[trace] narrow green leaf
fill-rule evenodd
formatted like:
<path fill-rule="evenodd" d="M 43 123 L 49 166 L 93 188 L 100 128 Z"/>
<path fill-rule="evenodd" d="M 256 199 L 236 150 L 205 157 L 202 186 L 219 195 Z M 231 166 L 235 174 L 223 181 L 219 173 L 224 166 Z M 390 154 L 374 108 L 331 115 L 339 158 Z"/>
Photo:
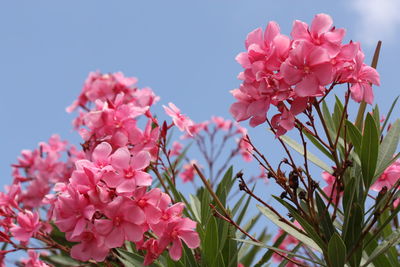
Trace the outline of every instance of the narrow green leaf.
<path fill-rule="evenodd" d="M 264 264 L 270 260 L 274 252 L 273 250 L 269 249 L 263 256 L 258 263 L 253 266 L 256 267 L 260 267 Z M 273 247 L 279 247 L 283 241 L 287 236 L 287 232 L 285 232 L 279 236 L 277 240 L 276 240 L 272 246 Z"/>
<path fill-rule="evenodd" d="M 372 118 L 371 114 L 367 113 L 365 122 L 364 133 L 362 138 L 361 149 L 361 156 L 360 158 L 363 177 L 363 181 L 366 188 L 369 188 L 375 173 L 377 163 L 379 147 L 379 137 L 378 130 L 373 118 Z"/>
<path fill-rule="evenodd" d="M 339 235 L 340 234 L 334 233 L 336 234 L 333 234 L 329 242 L 328 247 L 328 252 L 329 260 L 332 266 L 335 267 L 342 267 L 345 265 L 346 253 L 346 247 L 343 241 Z"/>
<path fill-rule="evenodd" d="M 390 128 L 390 129 L 382 141 L 382 142 L 379 148 L 376 171 L 375 174 L 376 174 L 375 178 L 372 182 L 372 183 L 378 178 L 380 174 L 381 170 L 387 169 L 386 168 L 390 165 L 388 165 L 391 161 L 397 149 L 400 138 L 400 118 L 393 123 L 393 124 Z"/>
<path fill-rule="evenodd" d="M 317 140 L 314 136 L 307 132 L 308 131 L 303 130 L 304 135 L 314 144 L 316 148 L 317 148 L 325 155 L 330 159 L 333 161 L 334 160 L 333 157 L 329 151 Z"/>
<path fill-rule="evenodd" d="M 347 231 L 342 233 L 344 242 L 345 242 L 347 250 L 350 251 L 357 246 L 358 248 L 353 254 L 349 260 L 350 265 L 353 267 L 358 267 L 361 259 L 362 253 L 362 249 L 363 245 L 362 244 L 363 240 L 359 241 L 362 233 L 363 217 L 363 210 L 358 203 L 353 203 L 350 214 L 349 218 L 349 222 L 347 227 Z"/>
<path fill-rule="evenodd" d="M 334 132 L 335 130 L 335 126 L 331 115 L 329 111 L 329 109 L 325 101 L 325 99 L 322 103 L 322 110 L 324 119 L 328 128 L 331 132 Z"/>
<path fill-rule="evenodd" d="M 298 222 L 313 241 L 325 252 L 327 247 L 326 244 L 315 230 L 299 213 L 294 207 L 285 201 L 275 196 L 273 196 L 275 199 L 287 208 L 289 212 L 293 217 Z"/>
<path fill-rule="evenodd" d="M 224 205 L 225 207 L 226 203 L 226 200 L 228 195 L 231 190 L 233 184 L 235 180 L 233 177 L 233 167 L 231 166 L 226 172 L 224 175 L 217 188 L 216 193 L 220 200 L 223 206 Z"/>
<path fill-rule="evenodd" d="M 291 255 L 297 258 L 312 262 L 318 264 L 322 266 L 326 266 L 323 262 L 312 259 L 305 257 L 302 255 L 296 254 L 290 251 L 284 250 L 263 244 L 264 243 L 260 243 L 248 240 L 240 239 L 235 239 L 235 240 L 257 246 L 260 246 L 269 249 L 279 252 L 289 255 Z"/>
<path fill-rule="evenodd" d="M 385 253 L 386 251 L 400 243 L 400 228 L 398 228 L 386 239 L 372 252 L 367 261 L 363 266 L 368 266 L 369 262 L 370 263 L 377 257 L 381 254 Z"/>
<path fill-rule="evenodd" d="M 316 201 L 318 212 L 318 216 L 319 214 L 321 228 L 325 237 L 325 238 L 328 242 L 331 238 L 331 237 L 335 232 L 335 228 L 334 228 L 332 220 L 331 220 L 329 212 L 326 208 L 326 206 L 320 195 L 317 193 L 315 193 L 316 197 Z"/>
<path fill-rule="evenodd" d="M 393 102 L 387 114 L 384 122 L 382 126 L 381 132 L 383 133 L 384 130 L 390 118 L 392 112 L 400 96 L 397 96 Z"/>
<path fill-rule="evenodd" d="M 280 218 L 272 211 L 267 207 L 257 205 L 257 208 L 268 218 L 275 224 L 283 230 L 305 244 L 311 247 L 320 252 L 323 252 L 317 243 L 309 237 L 296 230 L 297 229 L 298 229 L 295 225 L 289 222 L 282 222 Z"/>
<path fill-rule="evenodd" d="M 201 205 L 200 201 L 197 196 L 191 194 L 189 195 L 190 199 L 190 205 L 193 212 L 194 218 L 195 218 L 197 222 L 201 223 Z"/>
<path fill-rule="evenodd" d="M 357 154 L 358 155 L 360 156 L 362 135 L 358 128 L 352 123 L 350 121 L 346 121 L 347 133 L 354 147 Z"/>
<path fill-rule="evenodd" d="M 308 160 L 309 160 L 319 167 L 328 172 L 331 173 L 333 172 L 332 168 L 325 163 L 325 162 L 321 160 L 316 156 L 309 151 L 307 149 L 307 156 Z M 304 150 L 303 145 L 300 144 L 291 138 L 287 136 L 280 136 L 280 137 L 282 140 L 296 151 L 302 155 L 304 155 Z"/>
<path fill-rule="evenodd" d="M 394 264 L 392 264 L 385 254 L 381 254 L 375 258 L 372 262 L 375 265 L 373 266 L 386 267 L 394 267 L 394 266 L 398 267 L 400 264 L 400 263 Z M 374 249 L 378 247 L 378 243 L 377 240 L 373 239 L 371 243 L 364 248 L 366 253 L 369 255 L 374 251 Z M 369 233 L 367 233 L 366 237 L 370 239 L 372 235 Z M 370 257 L 367 257 L 367 261 L 368 259 Z"/>

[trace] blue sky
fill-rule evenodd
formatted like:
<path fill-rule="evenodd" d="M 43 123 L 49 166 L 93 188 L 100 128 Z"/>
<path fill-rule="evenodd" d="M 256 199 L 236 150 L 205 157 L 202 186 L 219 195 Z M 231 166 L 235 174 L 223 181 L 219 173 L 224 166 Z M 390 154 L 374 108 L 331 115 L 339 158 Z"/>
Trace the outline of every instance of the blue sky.
<path fill-rule="evenodd" d="M 280 1 L 255 0 L 251 1 L 226 0 L 178 1 L 102 1 L 98 0 L 72 1 L 1 1 L 0 6 L 0 75 L 1 79 L 0 116 L 1 128 L 0 137 L 0 164 L 1 186 L 11 181 L 9 164 L 13 163 L 21 150 L 35 148 L 39 141 L 46 140 L 52 133 L 56 133 L 76 144 L 81 140 L 71 129 L 72 115 L 66 113 L 65 109 L 79 93 L 84 80 L 90 71 L 99 70 L 103 72 L 123 71 L 126 75 L 138 77 L 140 87 L 149 86 L 160 96 L 162 105 L 172 101 L 195 121 L 204 121 L 214 114 L 230 118 L 228 108 L 235 101 L 228 91 L 240 85 L 236 77 L 242 67 L 234 61 L 235 56 L 244 49 L 244 41 L 247 33 L 258 27 L 265 27 L 269 20 L 276 20 L 281 26 L 282 32 L 288 35 L 293 19 L 299 19 L 309 23 L 315 14 L 323 12 L 332 15 L 336 27 L 345 27 L 347 31 L 346 40 L 361 40 L 369 63 L 377 40 L 383 40 L 383 49 L 378 69 L 381 75 L 381 88 L 375 88 L 376 101 L 380 102 L 381 110 L 385 112 L 392 101 L 400 92 L 397 82 L 400 54 L 398 50 L 400 21 L 395 11 L 400 9 L 400 1 L 396 0 Z M 271 157 L 280 158 L 273 138 L 262 126 L 250 131 Z M 393 115 L 398 115 L 398 108 Z"/>

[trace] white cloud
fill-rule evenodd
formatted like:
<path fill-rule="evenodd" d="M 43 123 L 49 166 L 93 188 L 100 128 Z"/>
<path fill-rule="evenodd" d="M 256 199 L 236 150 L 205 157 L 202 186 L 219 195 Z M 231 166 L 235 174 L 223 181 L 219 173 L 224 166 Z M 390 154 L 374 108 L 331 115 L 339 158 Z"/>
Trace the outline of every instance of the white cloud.
<path fill-rule="evenodd" d="M 395 39 L 396 35 L 400 34 L 400 0 L 352 0 L 352 7 L 358 15 L 357 21 L 358 25 L 357 36 L 363 42 L 370 45 L 375 45 L 378 40 L 389 43 Z"/>

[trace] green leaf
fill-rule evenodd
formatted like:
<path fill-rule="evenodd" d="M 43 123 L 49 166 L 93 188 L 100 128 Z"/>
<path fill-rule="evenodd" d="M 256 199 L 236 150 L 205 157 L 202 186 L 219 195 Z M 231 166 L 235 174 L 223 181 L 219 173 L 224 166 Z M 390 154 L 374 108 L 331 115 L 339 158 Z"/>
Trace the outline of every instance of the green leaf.
<path fill-rule="evenodd" d="M 375 123 L 378 127 L 379 132 L 380 134 L 380 116 L 378 104 L 377 106 L 376 104 L 372 111 L 372 115 L 374 119 Z"/>
<path fill-rule="evenodd" d="M 313 241 L 324 251 L 325 251 L 327 247 L 326 244 L 315 230 L 312 225 L 309 224 L 299 213 L 295 208 L 285 201 L 275 196 L 273 196 L 276 200 L 286 207 L 295 220 L 299 221 L 298 222 Z"/>
<path fill-rule="evenodd" d="M 200 201 L 197 196 L 191 194 L 189 195 L 190 199 L 190 205 L 193 212 L 194 218 L 195 218 L 197 222 L 201 223 L 201 205 Z"/>
<path fill-rule="evenodd" d="M 327 165 L 324 161 L 321 160 L 316 156 L 309 151 L 307 149 L 307 158 L 316 165 L 326 171 L 330 173 L 333 173 L 333 171 L 331 167 Z M 282 140 L 296 151 L 302 155 L 304 155 L 304 147 L 291 138 L 287 136 L 280 136 L 280 137 Z"/>
<path fill-rule="evenodd" d="M 379 135 L 377 127 L 374 120 L 368 112 L 365 121 L 364 133 L 362 138 L 361 149 L 361 156 L 360 158 L 363 177 L 363 181 L 366 188 L 369 188 L 375 173 L 377 163 L 379 148 Z"/>
<path fill-rule="evenodd" d="M 309 133 L 305 130 L 303 130 L 304 135 L 314 144 L 316 148 L 317 148 L 325 155 L 330 159 L 333 161 L 334 160 L 332 154 L 316 139 L 313 135 Z"/>
<path fill-rule="evenodd" d="M 392 112 L 395 106 L 397 101 L 398 101 L 399 97 L 398 95 L 393 102 L 388 112 L 384 122 L 382 126 L 382 128 L 381 132 L 383 132 L 390 118 Z"/>
<path fill-rule="evenodd" d="M 226 172 L 224 175 L 217 188 L 216 193 L 222 204 L 223 205 L 225 206 L 227 197 L 234 183 L 235 179 L 233 176 L 233 167 L 231 166 Z"/>
<path fill-rule="evenodd" d="M 349 222 L 347 227 L 347 231 L 342 233 L 345 244 L 348 251 L 350 251 L 357 246 L 358 248 L 353 254 L 349 260 L 350 265 L 353 267 L 358 267 L 361 259 L 362 253 L 362 249 L 363 245 L 362 244 L 363 240 L 360 239 L 362 233 L 363 217 L 363 210 L 358 203 L 353 203 L 350 214 L 349 218 Z"/>
<path fill-rule="evenodd" d="M 305 244 L 311 247 L 320 252 L 322 252 L 321 248 L 317 244 L 314 240 L 297 230 L 298 228 L 293 224 L 288 221 L 287 222 L 282 222 L 281 218 L 280 218 L 271 210 L 267 207 L 257 205 L 257 208 L 268 218 L 275 224 L 283 230 Z"/>
<path fill-rule="evenodd" d="M 347 132 L 348 135 L 355 149 L 356 153 L 360 156 L 362 135 L 361 136 L 361 132 L 359 130 L 354 124 L 347 120 L 346 122 Z"/>
<path fill-rule="evenodd" d="M 377 257 L 380 255 L 385 253 L 386 251 L 400 243 L 400 228 L 398 228 L 386 239 L 379 245 L 375 249 L 370 255 L 367 261 L 363 266 L 367 266 L 370 263 Z"/>
<path fill-rule="evenodd" d="M 339 235 L 340 234 L 334 233 L 331 238 L 328 244 L 328 252 L 329 260 L 332 266 L 335 267 L 343 267 L 345 263 L 346 255 L 346 247 L 343 241 Z"/>
<path fill-rule="evenodd" d="M 215 266 L 213 265 L 220 253 L 219 252 L 219 242 L 220 242 L 219 238 L 218 225 L 215 217 L 211 216 L 209 219 L 208 223 L 206 224 L 205 233 L 205 237 L 203 241 L 202 239 L 202 246 L 204 254 L 204 258 L 206 261 L 210 266 Z"/>
<path fill-rule="evenodd" d="M 294 257 L 309 261 L 320 265 L 322 266 L 326 266 L 323 262 L 312 259 L 305 257 L 302 255 L 296 254 L 290 251 L 284 250 L 263 244 L 264 243 L 260 243 L 248 240 L 240 239 L 234 239 L 237 240 L 237 241 L 247 243 L 255 246 L 259 246 L 275 251 L 280 252 L 285 254 L 294 256 Z"/>
<path fill-rule="evenodd" d="M 323 231 L 325 238 L 327 241 L 331 239 L 331 236 L 335 233 L 335 229 L 331 220 L 329 212 L 326 208 L 326 206 L 320 195 L 317 193 L 315 193 L 318 212 L 319 217 L 320 221 L 320 225 Z"/>
<path fill-rule="evenodd" d="M 261 267 L 262 265 L 270 260 L 274 252 L 273 250 L 269 249 L 267 251 L 256 265 L 253 266 L 256 267 Z M 272 246 L 273 247 L 279 247 L 283 241 L 287 236 L 287 232 L 285 232 L 279 236 L 277 240 L 276 240 Z"/>
<path fill-rule="evenodd" d="M 331 115 L 329 111 L 329 109 L 325 101 L 323 101 L 322 104 L 322 110 L 324 119 L 329 130 L 333 132 L 335 131 L 335 126 Z"/>
<path fill-rule="evenodd" d="M 397 149 L 400 138 L 400 118 L 393 123 L 393 124 L 388 132 L 384 138 L 380 146 L 378 155 L 376 171 L 374 181 L 373 179 L 372 184 L 390 164 Z"/>
<path fill-rule="evenodd" d="M 126 267 L 143 267 L 144 257 L 135 253 L 132 253 L 120 248 L 116 248 L 117 251 L 120 256 L 117 256 Z M 154 263 L 149 266 L 156 267 L 154 266 L 159 266 L 159 264 L 155 263 Z"/>
<path fill-rule="evenodd" d="M 385 255 L 386 254 L 381 254 L 375 258 L 372 262 L 374 265 L 375 266 L 384 267 L 388 267 L 399 266 L 399 263 L 395 264 L 392 264 L 389 260 Z M 378 245 L 378 243 L 374 238 L 371 243 L 370 241 L 370 244 L 364 248 L 366 253 L 369 255 L 371 255 L 371 254 Z M 366 237 L 370 239 L 372 235 L 369 233 L 367 233 Z M 367 259 L 368 260 L 369 256 Z"/>
<path fill-rule="evenodd" d="M 41 256 L 41 259 L 45 261 L 54 264 L 52 265 L 56 264 L 56 266 L 82 266 L 82 262 L 77 261 L 68 256 L 60 255 L 61 254 L 57 254 L 55 255 L 45 256 Z"/>

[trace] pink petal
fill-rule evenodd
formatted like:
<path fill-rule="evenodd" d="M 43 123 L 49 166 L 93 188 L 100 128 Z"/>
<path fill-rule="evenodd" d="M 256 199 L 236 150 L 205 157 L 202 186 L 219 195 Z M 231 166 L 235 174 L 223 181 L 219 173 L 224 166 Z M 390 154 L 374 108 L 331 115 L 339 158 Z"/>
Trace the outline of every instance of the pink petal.
<path fill-rule="evenodd" d="M 142 170 L 149 166 L 151 158 L 150 154 L 146 151 L 142 151 L 134 155 L 133 156 L 131 159 L 131 164 L 130 162 L 131 167 L 135 170 Z"/>
<path fill-rule="evenodd" d="M 134 192 L 136 188 L 136 184 L 135 179 L 124 179 L 124 180 L 121 184 L 117 186 L 116 191 L 119 193 L 132 193 Z"/>
<path fill-rule="evenodd" d="M 120 170 L 128 169 L 129 165 L 130 158 L 130 153 L 127 147 L 122 147 L 115 151 L 113 155 L 111 157 L 111 162 L 112 166 Z"/>
<path fill-rule="evenodd" d="M 111 231 L 113 227 L 113 222 L 111 220 L 101 219 L 95 221 L 95 225 L 96 231 L 102 234 L 103 235 L 108 235 Z"/>
<path fill-rule="evenodd" d="M 319 66 L 315 66 L 312 68 L 312 72 L 314 73 L 318 80 L 320 85 L 326 85 L 332 82 L 333 72 L 333 68 L 331 64 L 332 63 L 324 63 L 322 64 L 317 65 Z"/>
<path fill-rule="evenodd" d="M 200 243 L 200 241 L 198 233 L 194 231 L 180 231 L 179 233 L 179 237 L 186 243 L 189 248 L 195 248 L 199 247 Z"/>
<path fill-rule="evenodd" d="M 246 49 L 248 49 L 250 45 L 255 44 L 259 44 L 263 43 L 262 33 L 263 35 L 263 33 L 261 28 L 257 28 L 248 34 L 245 43 Z"/>
<path fill-rule="evenodd" d="M 127 205 L 126 208 L 123 209 L 124 217 L 125 215 L 125 220 L 131 223 L 139 225 L 145 222 L 146 216 L 145 218 L 145 214 L 142 209 L 135 205 Z"/>
<path fill-rule="evenodd" d="M 275 22 L 274 21 L 270 21 L 268 24 L 264 34 L 264 39 L 266 43 L 271 43 L 274 38 L 278 35 L 279 35 L 280 31 L 279 25 Z"/>
<path fill-rule="evenodd" d="M 308 25 L 305 23 L 301 21 L 297 20 L 295 20 L 293 24 L 293 26 L 291 34 L 292 38 L 295 40 L 301 39 L 310 40 L 309 34 L 308 31 Z"/>
<path fill-rule="evenodd" d="M 295 93 L 300 97 L 308 97 L 318 95 L 319 91 L 319 85 L 317 79 L 314 75 L 310 74 L 306 76 L 305 76 L 301 82 L 296 85 L 295 89 Z"/>
<path fill-rule="evenodd" d="M 239 122 L 240 121 L 246 120 L 250 117 L 247 113 L 248 103 L 240 102 L 235 102 L 237 103 L 233 103 L 230 108 L 230 112 L 235 119 L 235 120 Z"/>
<path fill-rule="evenodd" d="M 314 18 L 311 25 L 310 30 L 311 33 L 314 38 L 318 38 L 321 34 L 326 32 L 331 29 L 333 23 L 332 19 L 329 15 L 325 14 L 317 14 Z"/>
<path fill-rule="evenodd" d="M 125 237 L 123 231 L 121 227 L 115 227 L 110 233 L 105 240 L 105 245 L 109 248 L 113 248 L 120 247 L 123 245 Z"/>
<path fill-rule="evenodd" d="M 134 224 L 128 223 L 124 223 L 123 225 L 125 234 L 127 238 L 127 240 L 134 242 L 137 242 L 143 239 L 143 231 L 142 227 Z"/>
<path fill-rule="evenodd" d="M 92 157 L 93 161 L 98 162 L 104 163 L 108 161 L 108 158 L 112 151 L 112 148 L 110 144 L 106 142 L 102 142 L 101 144 L 97 145 L 92 154 Z"/>
<path fill-rule="evenodd" d="M 151 175 L 145 172 L 140 171 L 136 171 L 135 174 L 134 178 L 136 182 L 136 186 L 150 186 L 152 182 L 152 178 Z"/>
<path fill-rule="evenodd" d="M 284 79 L 289 85 L 292 85 L 297 83 L 303 78 L 304 74 L 302 71 L 297 69 L 286 61 L 281 65 L 281 72 Z"/>
<path fill-rule="evenodd" d="M 181 258 L 182 254 L 182 244 L 180 240 L 181 239 L 174 239 L 172 243 L 172 245 L 169 250 L 169 254 L 172 260 L 177 261 Z"/>

